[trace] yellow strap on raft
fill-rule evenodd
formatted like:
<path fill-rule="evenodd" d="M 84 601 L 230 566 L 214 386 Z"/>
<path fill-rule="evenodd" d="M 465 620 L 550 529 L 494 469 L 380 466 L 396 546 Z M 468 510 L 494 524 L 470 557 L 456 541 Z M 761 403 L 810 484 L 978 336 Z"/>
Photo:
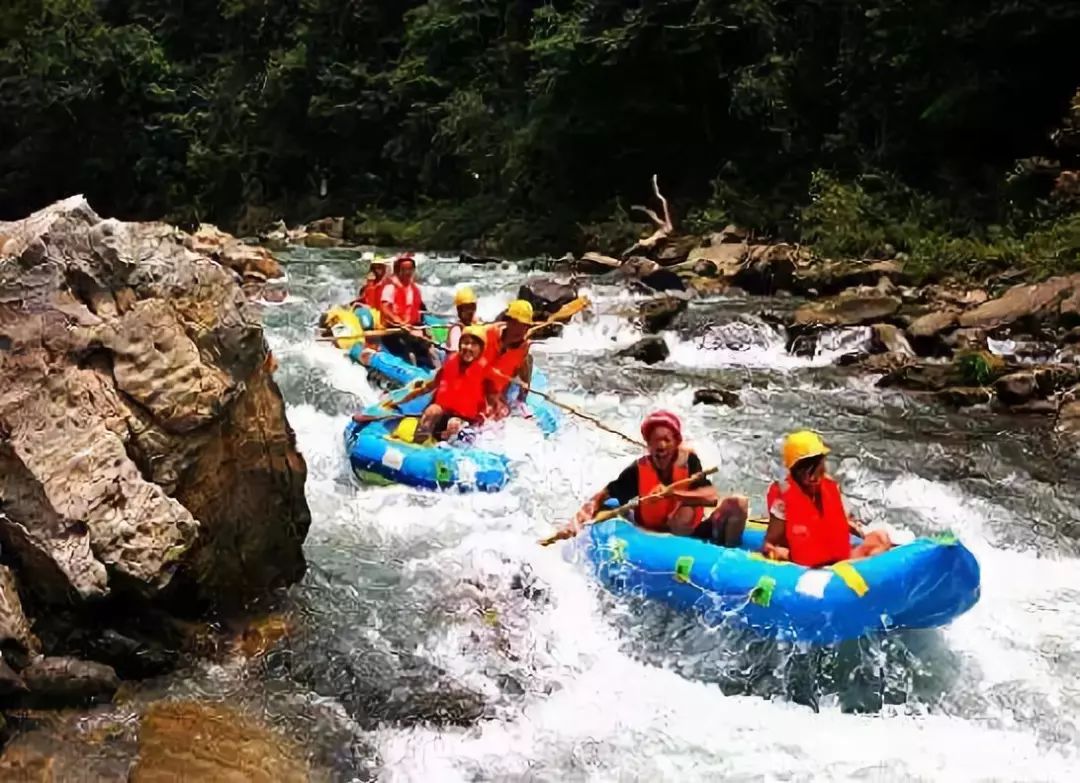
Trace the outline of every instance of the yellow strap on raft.
<path fill-rule="evenodd" d="M 869 591 L 869 587 L 862 576 L 850 561 L 843 561 L 833 565 L 830 568 L 857 596 L 861 598 Z"/>

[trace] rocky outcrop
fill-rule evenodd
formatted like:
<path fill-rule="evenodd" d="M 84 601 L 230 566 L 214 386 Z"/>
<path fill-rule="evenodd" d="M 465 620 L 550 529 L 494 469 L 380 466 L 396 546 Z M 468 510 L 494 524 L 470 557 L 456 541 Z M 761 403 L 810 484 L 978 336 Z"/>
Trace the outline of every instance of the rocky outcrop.
<path fill-rule="evenodd" d="M 344 217 L 327 217 L 313 221 L 306 226 L 306 230 L 308 234 L 319 233 L 339 242 L 345 240 L 345 221 Z"/>
<path fill-rule="evenodd" d="M 875 292 L 848 291 L 838 296 L 806 305 L 795 311 L 792 321 L 794 327 L 807 328 L 829 326 L 851 326 L 866 325 L 885 320 L 896 314 L 900 308 L 902 302 L 898 297 L 881 295 Z"/>
<path fill-rule="evenodd" d="M 875 353 L 890 353 L 905 356 L 914 356 L 915 353 L 902 331 L 893 324 L 874 324 L 871 328 L 871 350 Z"/>
<path fill-rule="evenodd" d="M 1041 328 L 1071 327 L 1080 322 L 1080 274 L 1068 276 L 1055 277 L 1041 283 L 1014 286 L 999 297 L 991 300 L 961 315 L 958 320 L 962 327 L 994 331 L 1007 327 L 1035 335 Z"/>
<path fill-rule="evenodd" d="M 911 321 L 907 328 L 907 335 L 920 355 L 944 355 L 948 353 L 948 347 L 941 338 L 947 333 L 958 327 L 960 311 L 956 309 L 948 308 L 933 311 L 922 315 Z"/>
<path fill-rule="evenodd" d="M 210 224 L 201 224 L 196 232 L 185 239 L 186 246 L 199 255 L 210 257 L 239 274 L 243 278 L 253 278 L 260 277 L 263 281 L 283 277 L 284 271 L 267 248 L 246 244 L 227 233 Z"/>
<path fill-rule="evenodd" d="M 575 287 L 570 284 L 547 278 L 531 278 L 521 285 L 518 291 L 518 298 L 529 302 L 534 309 L 534 319 L 540 321 L 575 299 L 577 295 Z"/>
<path fill-rule="evenodd" d="M 628 347 L 619 351 L 616 356 L 637 360 L 647 364 L 655 364 L 663 361 L 668 358 L 670 352 L 666 342 L 661 336 L 648 336 Z"/>
<path fill-rule="evenodd" d="M 731 407 L 737 407 L 740 403 L 740 399 L 738 393 L 732 389 L 714 388 L 708 388 L 695 390 L 693 400 L 694 405 L 700 404 Z"/>
<path fill-rule="evenodd" d="M 644 331 L 655 334 L 668 328 L 672 325 L 676 318 L 687 310 L 689 299 L 688 295 L 676 292 L 653 298 L 642 303 L 639 308 L 637 319 Z"/>
<path fill-rule="evenodd" d="M 114 670 L 107 665 L 64 657 L 42 657 L 32 662 L 19 673 L 26 685 L 33 703 L 66 705 L 77 704 L 109 699 L 121 684 Z"/>
<path fill-rule="evenodd" d="M 795 274 L 792 283 L 792 289 L 799 294 L 824 296 L 833 295 L 850 288 L 861 287 L 872 287 L 878 285 L 883 279 L 894 285 L 900 285 L 909 282 L 909 276 L 905 273 L 903 263 L 894 260 L 876 261 L 848 261 L 824 261 L 803 263 Z"/>
<path fill-rule="evenodd" d="M 298 578 L 305 568 L 301 547 L 310 519 L 304 496 L 306 467 L 284 416 L 284 403 L 268 369 L 271 363 L 259 321 L 231 274 L 218 262 L 191 250 L 185 236 L 168 226 L 100 219 L 80 196 L 0 228 L 9 238 L 0 261 L 0 404 L 0 540 L 6 557 L 16 564 L 20 586 L 45 604 L 125 599 L 129 594 L 166 604 L 235 606 Z"/>

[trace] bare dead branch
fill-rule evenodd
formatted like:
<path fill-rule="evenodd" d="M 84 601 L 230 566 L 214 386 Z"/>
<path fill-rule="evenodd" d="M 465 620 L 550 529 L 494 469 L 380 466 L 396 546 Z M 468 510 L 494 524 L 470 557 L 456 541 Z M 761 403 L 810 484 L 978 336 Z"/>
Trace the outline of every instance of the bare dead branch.
<path fill-rule="evenodd" d="M 652 180 L 654 194 L 661 203 L 663 214 L 663 218 L 655 211 L 646 207 L 638 205 L 631 206 L 631 210 L 637 210 L 647 215 L 656 227 L 654 233 L 640 240 L 621 254 L 625 258 L 638 250 L 653 248 L 662 240 L 668 237 L 673 232 L 674 227 L 668 202 L 659 189 L 658 178 L 654 173 Z"/>

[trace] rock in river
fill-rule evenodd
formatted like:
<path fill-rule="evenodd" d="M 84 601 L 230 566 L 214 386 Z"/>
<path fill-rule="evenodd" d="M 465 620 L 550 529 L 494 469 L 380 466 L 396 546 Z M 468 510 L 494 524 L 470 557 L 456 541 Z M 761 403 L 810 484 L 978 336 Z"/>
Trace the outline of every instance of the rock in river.
<path fill-rule="evenodd" d="M 669 349 L 664 339 L 659 336 L 648 336 L 628 347 L 619 351 L 616 356 L 634 359 L 649 364 L 655 364 L 665 360 L 669 355 Z"/>
<path fill-rule="evenodd" d="M 0 233 L 9 237 L 0 260 L 0 380 L 0 538 L 5 556 L 15 563 L 20 583 L 47 602 L 94 601 L 118 593 L 180 603 L 234 606 L 298 578 L 305 568 L 301 546 L 311 519 L 303 492 L 307 469 L 285 417 L 282 397 L 269 371 L 271 360 L 256 311 L 249 305 L 230 270 L 185 246 L 185 235 L 166 225 L 102 220 L 81 197 L 73 197 L 14 223 L 0 223 Z"/>
<path fill-rule="evenodd" d="M 730 389 L 714 388 L 707 388 L 694 391 L 693 404 L 720 405 L 730 407 L 737 407 L 740 403 L 740 399 L 738 393 Z"/>
<path fill-rule="evenodd" d="M 901 305 L 901 300 L 893 296 L 886 296 L 875 293 L 862 293 L 855 291 L 849 291 L 835 297 L 800 307 L 794 314 L 793 324 L 797 327 L 836 326 L 850 326 L 863 325 L 887 319 L 897 313 Z"/>

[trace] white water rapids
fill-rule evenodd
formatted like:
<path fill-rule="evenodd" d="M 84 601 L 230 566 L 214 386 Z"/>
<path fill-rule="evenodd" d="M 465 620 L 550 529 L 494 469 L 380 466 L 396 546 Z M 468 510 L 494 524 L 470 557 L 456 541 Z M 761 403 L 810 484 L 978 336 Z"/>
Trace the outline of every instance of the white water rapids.
<path fill-rule="evenodd" d="M 535 543 L 635 456 L 629 445 L 572 417 L 547 441 L 524 420 L 484 437 L 510 455 L 517 476 L 505 491 L 490 495 L 437 494 L 401 487 L 363 488 L 351 475 L 340 437 L 348 414 L 379 395 L 361 370 L 333 348 L 313 341 L 318 312 L 351 297 L 361 273 L 356 253 L 297 251 L 288 264 L 291 298 L 264 313 L 290 418 L 310 472 L 306 491 L 314 518 L 307 548 L 310 572 L 289 598 L 304 633 L 286 658 L 246 681 L 243 689 L 265 692 L 266 710 L 306 743 L 334 779 L 403 781 L 990 780 L 1076 780 L 1080 764 L 1080 528 L 1075 461 L 1054 452 L 1047 424 L 1010 422 L 985 414 L 956 415 L 830 369 L 830 360 L 866 335 L 838 333 L 811 359 L 789 356 L 779 333 L 755 316 L 762 304 L 740 300 L 693 306 L 709 313 L 720 348 L 666 334 L 673 355 L 652 369 L 612 357 L 641 335 L 614 313 L 573 325 L 535 352 L 558 396 L 632 435 L 645 411 L 661 405 L 677 411 L 704 463 L 720 465 L 717 486 L 749 493 L 759 514 L 780 435 L 796 426 L 818 428 L 835 448 L 832 465 L 856 514 L 924 533 L 952 529 L 976 555 L 982 568 L 983 598 L 973 610 L 944 629 L 862 641 L 824 652 L 802 650 L 703 627 L 694 619 L 648 603 L 612 598 L 593 582 L 568 546 L 543 549 Z M 449 311 L 454 286 L 470 281 L 481 295 L 480 316 L 494 316 L 526 275 L 513 267 L 474 269 L 449 261 L 420 261 L 428 306 Z M 743 405 L 734 409 L 692 406 L 693 389 L 718 383 L 740 386 Z M 623 289 L 593 287 L 595 309 L 614 312 L 633 303 Z"/>

